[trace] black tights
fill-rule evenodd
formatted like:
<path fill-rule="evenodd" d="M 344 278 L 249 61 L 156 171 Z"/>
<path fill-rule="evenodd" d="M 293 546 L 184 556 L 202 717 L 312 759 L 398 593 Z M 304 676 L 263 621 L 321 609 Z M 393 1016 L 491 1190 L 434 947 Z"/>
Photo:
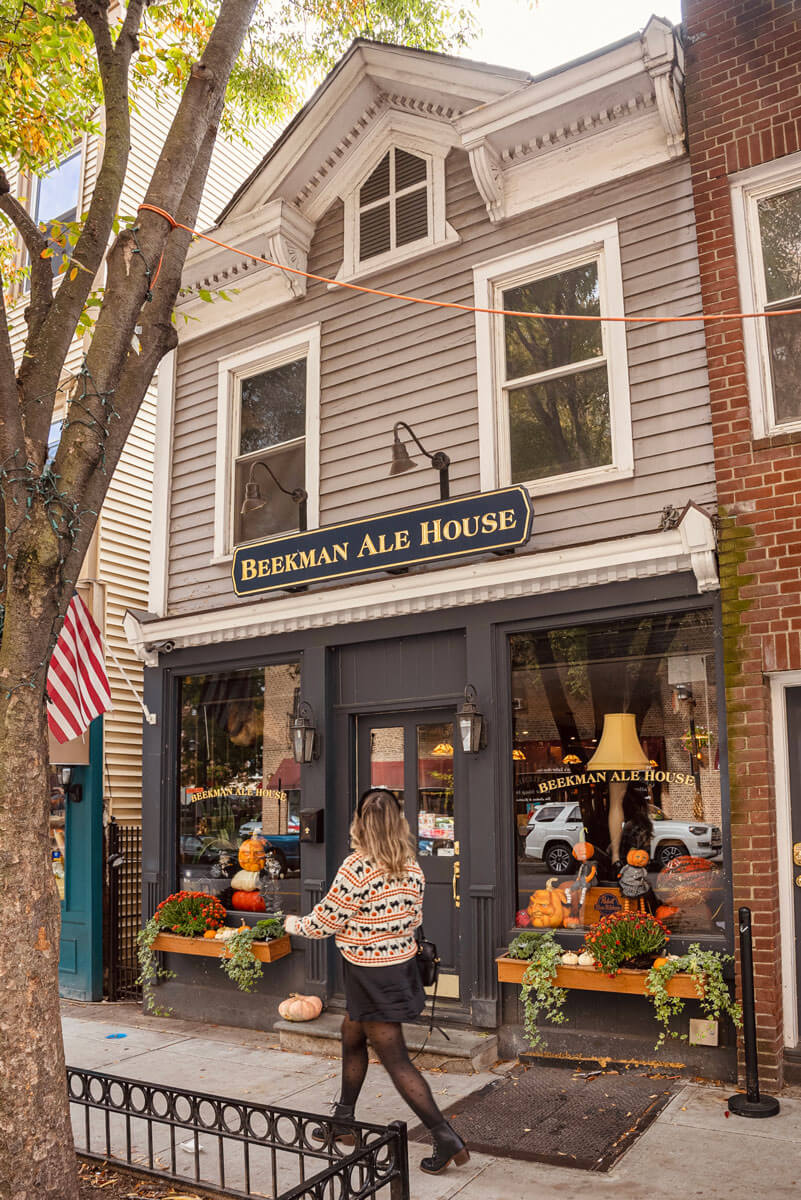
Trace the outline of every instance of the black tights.
<path fill-rule="evenodd" d="M 431 1129 L 444 1119 L 434 1100 L 427 1082 L 409 1058 L 400 1023 L 370 1021 L 354 1021 L 346 1016 L 342 1025 L 342 1084 L 340 1102 L 345 1105 L 355 1105 L 365 1078 L 368 1066 L 368 1039 L 401 1096 L 427 1128 Z"/>

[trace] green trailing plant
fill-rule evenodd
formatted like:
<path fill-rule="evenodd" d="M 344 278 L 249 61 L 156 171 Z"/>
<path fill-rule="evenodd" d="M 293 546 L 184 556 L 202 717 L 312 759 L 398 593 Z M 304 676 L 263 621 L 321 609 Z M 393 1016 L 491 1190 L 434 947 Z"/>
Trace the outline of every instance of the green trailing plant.
<path fill-rule="evenodd" d="M 154 991 L 159 979 L 175 978 L 175 973 L 159 965 L 157 954 L 153 949 L 153 943 L 162 930 L 157 919 L 154 915 L 137 934 L 137 955 L 140 971 L 137 983 L 142 987 L 144 1011 L 153 1015 L 162 1016 L 170 1015 L 171 1010 L 159 1007 L 155 1002 Z"/>
<path fill-rule="evenodd" d="M 585 937 L 585 947 L 596 961 L 597 966 L 611 977 L 617 974 L 621 966 L 628 961 L 658 955 L 669 939 L 670 933 L 666 926 L 649 914 L 637 911 L 627 912 L 612 913 L 600 921 Z"/>
<path fill-rule="evenodd" d="M 242 992 L 251 992 L 263 974 L 263 963 L 254 956 L 252 948 L 254 941 L 269 941 L 280 937 L 284 931 L 283 921 L 278 918 L 268 918 L 257 922 L 253 927 L 243 926 L 230 937 L 226 939 L 224 951 L 220 959 L 220 967 Z"/>
<path fill-rule="evenodd" d="M 532 1049 L 544 1044 L 544 1039 L 536 1023 L 541 1017 L 553 1024 L 565 1023 L 566 1019 L 563 1009 L 567 996 L 567 990 L 556 986 L 555 981 L 563 950 L 550 932 L 536 935 L 519 935 L 514 941 L 535 936 L 540 940 L 536 944 L 528 943 L 531 949 L 530 955 L 516 954 L 511 957 L 528 957 L 529 962 L 522 979 L 521 996 L 524 1012 L 524 1025 L 527 1038 Z"/>
<path fill-rule="evenodd" d="M 693 943 L 686 954 L 672 958 L 649 971 L 646 983 L 647 993 L 653 1005 L 656 1019 L 662 1026 L 656 1045 L 657 1049 L 662 1046 L 668 1036 L 686 1041 L 686 1034 L 678 1033 L 670 1028 L 671 1020 L 681 1014 L 686 1004 L 685 998 L 669 994 L 667 988 L 674 976 L 682 972 L 693 977 L 699 1002 L 707 1019 L 716 1021 L 726 1014 L 738 1029 L 742 1026 L 742 1007 L 733 998 L 723 972 L 724 964 L 733 960 L 732 956 L 709 950 L 702 950 L 698 943 Z"/>
<path fill-rule="evenodd" d="M 526 931 L 519 934 L 512 940 L 507 949 L 507 957 L 523 960 L 532 958 L 535 954 L 543 939 L 548 935 L 544 933 L 533 931 Z"/>

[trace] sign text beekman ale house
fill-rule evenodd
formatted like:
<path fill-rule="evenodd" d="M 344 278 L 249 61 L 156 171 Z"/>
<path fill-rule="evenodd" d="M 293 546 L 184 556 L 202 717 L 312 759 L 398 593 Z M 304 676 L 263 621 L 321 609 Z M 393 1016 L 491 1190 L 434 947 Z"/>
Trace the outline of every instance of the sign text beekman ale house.
<path fill-rule="evenodd" d="M 452 559 L 484 552 L 512 550 L 526 543 L 531 532 L 532 506 L 526 488 L 512 487 L 407 509 L 241 546 L 234 553 L 232 575 L 235 594 L 243 596 L 384 570 Z"/>

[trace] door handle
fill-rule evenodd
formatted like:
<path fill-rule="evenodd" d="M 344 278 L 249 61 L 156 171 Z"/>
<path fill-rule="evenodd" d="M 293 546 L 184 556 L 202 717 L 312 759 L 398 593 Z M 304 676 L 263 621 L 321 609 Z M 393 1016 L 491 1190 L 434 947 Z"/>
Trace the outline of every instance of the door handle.
<path fill-rule="evenodd" d="M 796 842 L 793 846 L 793 861 L 796 866 L 801 866 L 801 842 Z"/>
<path fill-rule="evenodd" d="M 453 901 L 456 908 L 460 908 L 460 895 L 459 891 L 460 869 L 460 863 L 455 860 L 453 865 L 452 886 Z"/>

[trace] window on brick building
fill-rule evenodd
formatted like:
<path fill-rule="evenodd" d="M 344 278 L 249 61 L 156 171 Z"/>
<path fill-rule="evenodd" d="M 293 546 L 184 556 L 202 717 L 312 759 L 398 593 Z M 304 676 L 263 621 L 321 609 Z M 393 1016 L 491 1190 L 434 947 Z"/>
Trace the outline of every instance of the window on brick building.
<path fill-rule="evenodd" d="M 226 907 L 235 911 L 261 911 L 260 898 L 268 875 L 251 870 L 264 855 L 272 855 L 276 879 L 274 893 L 283 912 L 297 913 L 300 908 L 300 863 L 299 818 L 301 803 L 301 771 L 292 754 L 290 724 L 297 711 L 300 681 L 300 663 L 290 662 L 241 671 L 185 677 L 181 682 L 179 772 L 177 792 L 178 865 L 179 887 L 217 894 Z"/>
<path fill-rule="evenodd" d="M 474 270 L 477 306 L 536 316 L 487 314 L 477 315 L 479 395 L 493 398 L 482 407 L 482 454 L 495 460 L 482 464 L 482 477 L 489 486 L 523 483 L 534 493 L 581 488 L 633 473 L 633 464 L 625 333 L 622 326 L 602 322 L 604 314 L 623 311 L 622 286 L 616 223 L 610 224 L 521 252 Z"/>
<path fill-rule="evenodd" d="M 801 308 L 801 156 L 796 155 L 771 163 L 733 177 L 732 198 L 742 302 L 746 310 L 767 313 L 765 320 L 744 320 L 743 327 L 754 436 L 801 430 L 801 316 L 786 311 Z"/>

